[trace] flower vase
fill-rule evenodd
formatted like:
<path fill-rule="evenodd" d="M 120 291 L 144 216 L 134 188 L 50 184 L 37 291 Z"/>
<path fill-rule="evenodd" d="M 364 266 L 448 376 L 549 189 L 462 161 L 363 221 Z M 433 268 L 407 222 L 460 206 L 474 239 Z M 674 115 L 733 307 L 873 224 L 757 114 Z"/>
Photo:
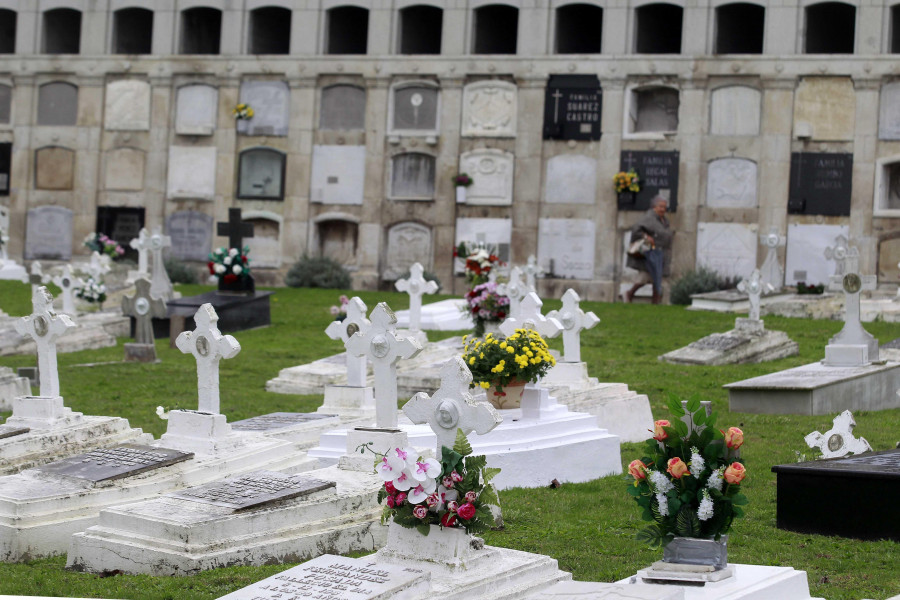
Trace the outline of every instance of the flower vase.
<path fill-rule="evenodd" d="M 465 186 L 455 186 L 456 201 L 458 204 L 462 204 L 466 203 L 467 194 Z"/>
<path fill-rule="evenodd" d="M 241 276 L 227 282 L 224 277 L 220 278 L 218 284 L 218 291 L 221 292 L 236 294 L 251 294 L 255 292 L 255 284 L 252 276 Z"/>
<path fill-rule="evenodd" d="M 489 387 L 486 392 L 488 402 L 496 408 L 504 410 L 520 408 L 522 398 L 525 388 L 527 382 L 521 381 L 513 381 L 501 387 L 503 391 L 497 391 L 496 384 Z"/>
<path fill-rule="evenodd" d="M 663 561 L 667 563 L 712 566 L 717 570 L 721 570 L 727 566 L 727 535 L 722 535 L 718 541 L 712 538 L 676 537 L 664 547 L 664 556 Z"/>

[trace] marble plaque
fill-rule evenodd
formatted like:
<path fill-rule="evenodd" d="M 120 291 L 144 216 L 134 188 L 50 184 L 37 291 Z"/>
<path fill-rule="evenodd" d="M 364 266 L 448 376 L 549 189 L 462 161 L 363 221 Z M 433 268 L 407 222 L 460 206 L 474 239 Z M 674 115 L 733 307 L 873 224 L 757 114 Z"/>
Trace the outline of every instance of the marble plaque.
<path fill-rule="evenodd" d="M 127 191 L 141 191 L 144 186 L 145 152 L 135 148 L 117 148 L 107 152 L 106 156 L 105 177 L 104 183 L 107 190 Z"/>
<path fill-rule="evenodd" d="M 757 208 L 757 165 L 754 161 L 738 158 L 722 158 L 711 161 L 708 168 L 706 205 L 713 208 Z"/>
<path fill-rule="evenodd" d="M 815 140 L 852 141 L 854 136 L 856 107 L 854 86 L 851 77 L 803 77 L 798 85 L 795 93 L 794 114 L 794 137 L 809 135 Z"/>
<path fill-rule="evenodd" d="M 31 430 L 28 428 L 23 428 L 7 425 L 0 425 L 0 439 L 8 438 L 24 434 Z"/>
<path fill-rule="evenodd" d="M 170 449 L 136 444 L 123 444 L 118 446 L 96 450 L 37 467 L 35 468 L 44 473 L 76 478 L 96 482 L 121 479 L 188 460 L 195 455 Z"/>
<path fill-rule="evenodd" d="M 509 262 L 511 254 L 512 221 L 508 219 L 496 218 L 457 218 L 456 223 L 455 246 L 464 241 L 474 243 L 481 242 L 497 247 L 497 254 L 501 261 Z M 460 273 L 464 271 L 462 261 L 458 257 L 454 262 L 456 272 Z"/>
<path fill-rule="evenodd" d="M 168 199 L 192 199 L 213 200 L 215 196 L 215 184 L 217 149 L 213 147 L 183 146 L 171 146 L 169 150 L 167 193 Z"/>
<path fill-rule="evenodd" d="M 544 197 L 547 203 L 595 204 L 596 200 L 597 180 L 597 161 L 593 158 L 578 154 L 567 154 L 553 157 L 547 161 Z"/>
<path fill-rule="evenodd" d="M 391 131 L 436 131 L 438 127 L 438 109 L 439 91 L 436 87 L 416 86 L 394 87 L 391 106 Z"/>
<path fill-rule="evenodd" d="M 177 498 L 196 502 L 241 510 L 275 502 L 295 498 L 335 487 L 335 482 L 328 482 L 303 475 L 287 475 L 272 471 L 257 471 L 248 474 L 182 490 L 177 492 L 166 494 L 167 497 Z"/>
<path fill-rule="evenodd" d="M 480 149 L 464 153 L 460 157 L 460 171 L 468 174 L 472 179 L 473 183 L 467 188 L 466 197 L 466 203 L 472 205 L 483 205 L 506 206 L 511 205 L 513 196 L 514 156 L 510 153 L 497 149 Z"/>
<path fill-rule="evenodd" d="M 349 85 L 334 85 L 322 89 L 320 115 L 320 129 L 327 130 L 361 130 L 365 128 L 366 91 L 360 87 Z"/>
<path fill-rule="evenodd" d="M 697 254 L 696 263 L 698 267 L 704 266 L 715 271 L 724 277 L 747 279 L 757 266 L 758 226 L 754 224 L 700 222 L 698 226 L 697 237 Z"/>
<path fill-rule="evenodd" d="M 465 86 L 463 93 L 462 122 L 462 137 L 516 137 L 517 103 L 517 87 L 512 83 L 499 80 L 476 81 Z"/>
<path fill-rule="evenodd" d="M 348 599 L 357 600 L 373 600 L 400 597 L 410 598 L 427 597 L 430 589 L 429 578 L 426 571 L 413 569 L 405 566 L 373 563 L 371 557 L 357 559 L 326 554 L 224 596 L 218 600 L 287 600 L 300 598 L 338 600 Z"/>
<path fill-rule="evenodd" d="M 620 194 L 618 200 L 618 210 L 633 210 L 644 211 L 648 209 L 653 198 L 660 195 L 667 199 L 669 212 L 676 212 L 678 204 L 678 190 L 680 163 L 679 152 L 659 151 L 639 151 L 623 150 L 620 154 L 620 170 L 627 171 L 634 168 L 641 180 L 641 190 L 635 194 L 627 193 Z"/>
<path fill-rule="evenodd" d="M 761 97 L 761 92 L 757 89 L 746 86 L 735 85 L 716 88 L 711 95 L 710 120 L 710 135 L 758 135 L 760 127 Z"/>
<path fill-rule="evenodd" d="M 825 259 L 825 248 L 834 246 L 835 238 L 842 235 L 849 239 L 849 226 L 845 225 L 805 224 L 789 224 L 787 234 L 785 269 L 785 285 L 795 285 L 798 281 L 802 281 L 809 285 L 827 284 L 834 271 L 834 263 Z"/>
<path fill-rule="evenodd" d="M 543 128 L 542 139 L 585 140 L 599 140 L 601 136 L 602 106 L 602 90 L 599 79 L 596 75 L 550 74 L 545 90 Z"/>
<path fill-rule="evenodd" d="M 408 271 L 412 264 L 419 261 L 428 270 L 433 256 L 432 247 L 432 236 L 431 229 L 424 225 L 414 222 L 402 222 L 388 228 L 385 270 L 382 275 L 383 279 L 393 281 Z"/>
<path fill-rule="evenodd" d="M 40 86 L 38 93 L 38 125 L 47 126 L 71 126 L 76 125 L 78 112 L 78 87 L 66 82 L 52 82 Z"/>
<path fill-rule="evenodd" d="M 318 413 L 302 413 L 276 412 L 237 421 L 231 423 L 232 429 L 238 431 L 273 431 L 303 424 L 325 418 L 329 418 L 333 415 Z"/>
<path fill-rule="evenodd" d="M 279 151 L 267 148 L 253 148 L 241 152 L 239 164 L 238 198 L 250 199 L 283 200 L 284 194 L 283 188 L 284 178 L 284 171 L 286 155 Z"/>
<path fill-rule="evenodd" d="M 254 225 L 254 233 L 253 237 L 246 238 L 244 242 L 250 249 L 250 259 L 252 267 L 277 268 L 281 266 L 280 224 L 277 220 L 266 218 L 245 218 L 244 222 Z"/>
<path fill-rule="evenodd" d="M 176 133 L 182 135 L 212 135 L 216 129 L 218 102 L 218 90 L 214 86 L 203 84 L 191 84 L 178 88 L 176 104 Z"/>
<path fill-rule="evenodd" d="M 548 277 L 554 277 L 589 280 L 594 278 L 595 238 L 595 222 L 585 219 L 540 219 L 538 233 L 538 262 Z"/>
<path fill-rule="evenodd" d="M 170 251 L 172 256 L 181 260 L 206 261 L 211 250 L 213 223 L 213 217 L 197 211 L 178 211 L 166 217 L 166 232 L 171 238 L 171 246 Z"/>
<path fill-rule="evenodd" d="M 26 222 L 25 255 L 25 260 L 45 259 L 70 260 L 72 253 L 72 236 L 73 212 L 67 208 L 55 206 L 41 206 L 28 210 Z"/>
<path fill-rule="evenodd" d="M 240 102 L 247 104 L 254 110 L 253 119 L 237 121 L 237 131 L 242 134 L 251 135 L 288 136 L 290 113 L 290 91 L 287 83 L 282 81 L 246 81 L 241 84 Z"/>
<path fill-rule="evenodd" d="M 317 145 L 313 147 L 311 185 L 311 198 L 313 202 L 327 204 L 363 205 L 366 149 L 361 146 Z"/>
<path fill-rule="evenodd" d="M 150 114 L 151 90 L 149 82 L 138 80 L 121 80 L 109 82 L 106 87 L 106 96 L 104 126 L 106 130 L 126 130 L 145 131 L 150 129 Z"/>
<path fill-rule="evenodd" d="M 849 153 L 822 153 L 796 152 L 791 154 L 791 166 L 789 188 L 788 213 L 839 216 L 850 216 L 853 172 L 853 155 Z"/>
<path fill-rule="evenodd" d="M 406 152 L 392 157 L 391 166 L 391 198 L 406 200 L 433 200 L 435 191 L 435 157 L 429 154 L 414 152 Z"/>
<path fill-rule="evenodd" d="M 75 152 L 67 148 L 53 146 L 41 148 L 35 151 L 35 188 L 42 190 L 70 190 L 74 189 Z"/>
<path fill-rule="evenodd" d="M 878 134 L 880 140 L 900 140 L 900 81 L 892 81 L 883 85 L 881 89 Z"/>

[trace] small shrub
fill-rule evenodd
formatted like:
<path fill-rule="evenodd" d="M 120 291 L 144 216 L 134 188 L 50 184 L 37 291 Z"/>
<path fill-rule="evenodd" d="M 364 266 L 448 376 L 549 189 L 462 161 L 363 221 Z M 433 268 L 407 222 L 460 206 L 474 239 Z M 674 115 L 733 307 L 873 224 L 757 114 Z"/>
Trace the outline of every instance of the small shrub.
<path fill-rule="evenodd" d="M 196 284 L 198 281 L 196 270 L 187 265 L 185 262 L 173 257 L 164 258 L 164 266 L 169 277 L 172 283 L 192 284 Z"/>
<path fill-rule="evenodd" d="M 820 284 L 816 285 L 810 284 L 809 285 L 802 281 L 797 282 L 797 293 L 800 295 L 816 295 L 823 294 L 825 288 L 824 284 Z"/>
<path fill-rule="evenodd" d="M 427 281 L 434 281 L 437 285 L 437 291 L 434 293 L 439 293 L 442 288 L 442 285 L 440 280 L 435 274 L 428 271 L 423 271 L 423 278 Z M 411 275 L 410 271 L 408 268 L 404 273 L 397 278 L 397 280 L 409 279 Z"/>
<path fill-rule="evenodd" d="M 716 271 L 705 267 L 701 267 L 696 270 L 692 270 L 685 273 L 672 285 L 670 296 L 671 304 L 687 305 L 691 303 L 691 295 L 695 294 L 712 292 L 735 287 L 735 278 L 726 278 L 719 275 Z"/>
<path fill-rule="evenodd" d="M 334 260 L 326 257 L 314 257 L 304 256 L 291 267 L 285 278 L 286 285 L 293 287 L 302 287 L 336 289 L 349 289 L 351 285 L 351 275 L 341 264 Z"/>

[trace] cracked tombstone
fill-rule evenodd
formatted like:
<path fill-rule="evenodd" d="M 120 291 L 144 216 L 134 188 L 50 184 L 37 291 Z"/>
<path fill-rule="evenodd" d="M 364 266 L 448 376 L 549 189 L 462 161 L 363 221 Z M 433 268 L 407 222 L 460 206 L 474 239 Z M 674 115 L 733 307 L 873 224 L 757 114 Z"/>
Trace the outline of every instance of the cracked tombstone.
<path fill-rule="evenodd" d="M 563 353 L 562 362 L 571 363 L 581 362 L 580 349 L 580 336 L 582 331 L 590 329 L 597 325 L 601 320 L 592 312 L 584 312 L 580 307 L 580 297 L 574 289 L 569 288 L 562 296 L 562 308 L 558 311 L 554 310 L 547 313 L 547 317 L 558 321 L 563 328 Z"/>
<path fill-rule="evenodd" d="M 76 291 L 82 289 L 85 284 L 83 280 L 73 275 L 71 265 L 67 264 L 62 267 L 62 273 L 51 278 L 52 283 L 61 289 L 62 293 L 62 312 L 66 314 L 73 315 L 77 313 L 74 298 Z"/>
<path fill-rule="evenodd" d="M 852 414 L 849 410 L 845 410 L 833 419 L 833 427 L 824 434 L 815 431 L 805 436 L 804 440 L 810 448 L 818 448 L 822 453 L 821 459 L 836 458 L 871 451 L 871 446 L 864 437 L 857 438 L 852 434 L 856 424 Z"/>
<path fill-rule="evenodd" d="M 410 266 L 410 277 L 407 279 L 400 279 L 395 282 L 395 286 L 398 291 L 405 292 L 409 295 L 409 328 L 410 332 L 419 332 L 420 330 L 422 303 L 422 298 L 423 294 L 433 294 L 437 292 L 438 286 L 436 282 L 430 280 L 426 280 L 423 275 L 424 269 L 420 263 L 417 262 Z"/>
<path fill-rule="evenodd" d="M 132 296 L 124 296 L 122 300 L 122 311 L 125 316 L 133 317 L 135 321 L 135 343 L 124 343 L 125 361 L 148 362 L 155 362 L 157 357 L 155 349 L 152 320 L 154 318 L 164 318 L 167 313 L 165 300 L 152 295 L 150 281 L 145 277 L 141 277 L 135 283 L 136 294 Z"/>
<path fill-rule="evenodd" d="M 334 321 L 329 324 L 325 331 L 329 338 L 342 341 L 346 348 L 349 341 L 355 333 L 359 332 L 364 336 L 371 326 L 371 322 L 366 318 L 367 305 L 358 297 L 354 297 L 349 300 L 346 310 L 346 316 L 343 321 Z M 347 350 L 346 354 L 347 386 L 361 388 L 366 386 L 367 360 L 365 356 L 356 356 Z"/>
<path fill-rule="evenodd" d="M 777 248 L 786 245 L 786 237 L 779 234 L 777 228 L 773 227 L 768 234 L 760 235 L 760 243 L 768 248 L 766 257 L 760 270 L 763 282 L 770 284 L 774 290 L 781 290 L 784 280 L 784 272 L 779 262 L 777 254 Z"/>
<path fill-rule="evenodd" d="M 60 396 L 56 341 L 70 329 L 76 326 L 69 316 L 64 314 L 57 315 L 52 308 L 52 295 L 41 285 L 32 297 L 33 313 L 29 316 L 23 317 L 15 322 L 16 331 L 23 336 L 29 337 L 35 342 L 37 349 L 40 386 L 40 398 L 55 398 Z"/>
<path fill-rule="evenodd" d="M 500 331 L 507 337 L 514 334 L 517 329 L 532 329 L 545 338 L 552 338 L 557 336 L 564 328 L 556 318 L 544 316 L 541 312 L 542 302 L 535 292 L 529 292 L 520 303 L 520 313 L 518 318 L 511 317 L 506 319 L 500 326 Z"/>
<path fill-rule="evenodd" d="M 508 318 L 517 318 L 519 314 L 520 306 L 522 299 L 530 292 L 523 280 L 522 272 L 519 267 L 513 267 L 509 273 L 508 281 L 497 286 L 497 293 L 510 299 Z"/>
<path fill-rule="evenodd" d="M 845 295 L 845 303 L 844 326 L 829 342 L 825 350 L 825 357 L 823 364 L 827 366 L 863 366 L 879 360 L 879 350 L 878 341 L 862 327 L 860 316 L 860 292 L 866 290 L 876 289 L 877 280 L 874 275 L 859 275 L 859 253 L 856 247 L 850 246 L 843 261 L 843 275 L 833 275 L 829 283 L 829 291 L 843 291 Z"/>
<path fill-rule="evenodd" d="M 219 379 L 219 363 L 222 358 L 229 359 L 237 355 L 241 349 L 239 342 L 231 335 L 223 335 L 217 327 L 218 317 L 212 305 L 207 302 L 199 308 L 194 317 L 196 328 L 192 331 L 181 332 L 176 339 L 176 346 L 183 353 L 193 355 L 197 363 L 198 385 L 198 412 L 212 414 L 220 414 Z"/>

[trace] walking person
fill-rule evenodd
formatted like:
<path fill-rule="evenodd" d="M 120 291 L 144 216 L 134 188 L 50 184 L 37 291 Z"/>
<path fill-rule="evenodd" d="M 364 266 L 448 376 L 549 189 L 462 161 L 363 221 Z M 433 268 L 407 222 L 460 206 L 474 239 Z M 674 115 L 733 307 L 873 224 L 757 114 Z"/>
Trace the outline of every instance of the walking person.
<path fill-rule="evenodd" d="M 627 266 L 640 272 L 633 286 L 624 295 L 625 302 L 632 303 L 635 294 L 640 288 L 649 283 L 653 285 L 652 304 L 660 304 L 662 297 L 662 278 L 670 275 L 674 232 L 666 215 L 669 201 L 659 194 L 650 202 L 650 207 L 630 231 L 630 247 L 639 241 L 644 241 L 642 252 L 628 253 Z"/>

